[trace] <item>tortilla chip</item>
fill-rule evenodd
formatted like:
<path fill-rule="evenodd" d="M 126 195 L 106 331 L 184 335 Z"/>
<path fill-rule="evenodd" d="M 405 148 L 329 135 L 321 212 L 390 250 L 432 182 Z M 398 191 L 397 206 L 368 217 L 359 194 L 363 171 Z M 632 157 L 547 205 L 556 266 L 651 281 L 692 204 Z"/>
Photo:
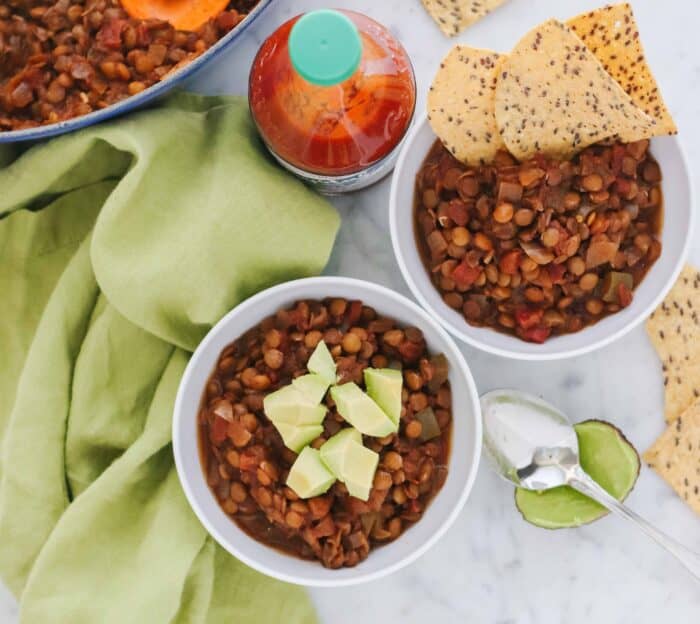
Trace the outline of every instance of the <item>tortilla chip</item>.
<path fill-rule="evenodd" d="M 507 0 L 421 0 L 427 11 L 436 22 L 444 34 L 448 36 L 454 36 L 481 19 L 504 3 Z"/>
<path fill-rule="evenodd" d="M 696 513 L 700 514 L 700 400 L 689 408 L 675 420 L 644 455 L 644 459 L 679 495 Z"/>
<path fill-rule="evenodd" d="M 657 120 L 656 135 L 677 134 L 677 128 L 664 102 L 650 68 L 645 58 L 637 26 L 630 3 L 623 3 L 598 9 L 570 19 L 567 23 L 599 60 L 605 69 L 621 86 L 639 108 Z"/>
<path fill-rule="evenodd" d="M 470 165 L 477 165 L 492 161 L 499 149 L 506 149 L 497 130 L 494 111 L 496 79 L 503 56 L 495 52 L 464 46 L 455 46 L 443 61 L 430 89 L 428 97 L 428 118 L 432 128 L 448 150 L 458 159 Z"/>
<path fill-rule="evenodd" d="M 700 362 L 686 363 L 673 366 L 664 364 L 665 419 L 669 423 L 675 421 L 685 409 L 700 397 Z"/>
<path fill-rule="evenodd" d="M 662 362 L 666 397 L 665 404 L 665 417 L 668 422 L 672 422 L 700 396 L 700 271 L 690 266 L 686 266 L 668 296 L 647 321 L 646 328 L 652 342 Z"/>
<path fill-rule="evenodd" d="M 592 53 L 567 26 L 555 20 L 549 20 L 531 31 L 518 42 L 511 55 L 504 59 L 496 86 L 496 118 L 500 133 L 510 152 L 521 160 L 530 158 L 540 151 L 552 156 L 567 158 L 589 145 L 608 138 L 615 138 L 627 142 L 648 138 L 656 134 L 656 121 L 637 107 L 619 85 L 605 70 Z"/>

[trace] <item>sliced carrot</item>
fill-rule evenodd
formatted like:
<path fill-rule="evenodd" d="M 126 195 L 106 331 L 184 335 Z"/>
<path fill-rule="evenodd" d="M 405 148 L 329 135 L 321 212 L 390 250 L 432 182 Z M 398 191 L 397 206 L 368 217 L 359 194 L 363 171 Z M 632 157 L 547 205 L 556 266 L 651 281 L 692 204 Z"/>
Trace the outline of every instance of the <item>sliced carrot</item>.
<path fill-rule="evenodd" d="M 160 19 L 168 22 L 178 30 L 189 31 L 195 31 L 210 19 L 215 17 L 228 7 L 229 0 L 120 0 L 124 10 L 132 17 L 136 19 Z"/>

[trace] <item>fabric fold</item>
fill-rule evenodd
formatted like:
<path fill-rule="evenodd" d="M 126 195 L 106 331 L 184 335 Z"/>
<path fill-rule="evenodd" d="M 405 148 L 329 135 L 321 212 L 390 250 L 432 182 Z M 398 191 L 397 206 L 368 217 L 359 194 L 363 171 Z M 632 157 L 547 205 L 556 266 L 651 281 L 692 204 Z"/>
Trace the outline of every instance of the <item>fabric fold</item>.
<path fill-rule="evenodd" d="M 3 579 L 15 594 L 20 594 L 35 561 L 54 527 L 70 503 L 66 484 L 64 447 L 71 396 L 73 361 L 80 349 L 99 291 L 93 277 L 89 259 L 89 239 L 86 239 L 68 265 L 48 303 L 29 351 L 18 385 L 15 404 L 10 417 L 2 448 L 3 470 L 0 486 L 0 565 Z"/>
<path fill-rule="evenodd" d="M 111 624 L 310 623 L 316 621 L 311 604 L 302 589 L 274 581 L 247 568 L 214 543 L 191 511 L 177 479 L 171 448 L 171 417 L 176 391 L 191 350 L 221 316 L 249 295 L 276 282 L 319 273 L 327 261 L 339 223 L 337 214 L 327 203 L 269 161 L 255 134 L 243 99 L 177 95 L 159 107 L 35 146 L 17 155 L 4 149 L 0 158 L 0 443 L 0 576 L 20 600 L 20 621 L 27 624 Z"/>

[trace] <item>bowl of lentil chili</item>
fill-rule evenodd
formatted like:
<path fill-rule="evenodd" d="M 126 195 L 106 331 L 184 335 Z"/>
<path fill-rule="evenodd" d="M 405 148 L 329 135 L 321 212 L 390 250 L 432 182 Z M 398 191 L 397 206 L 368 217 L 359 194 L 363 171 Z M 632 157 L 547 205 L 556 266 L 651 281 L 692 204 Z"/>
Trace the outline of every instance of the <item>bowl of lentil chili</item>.
<path fill-rule="evenodd" d="M 232 0 L 226 8 L 194 32 L 178 31 L 166 21 L 136 19 L 128 15 L 118 0 L 58 0 L 42 4 L 21 0 L 13 0 L 0 8 L 0 143 L 43 139 L 85 127 L 137 109 L 163 95 L 232 45 L 273 0 Z"/>
<path fill-rule="evenodd" d="M 267 289 L 238 306 L 216 325 L 195 351 L 181 382 L 174 409 L 173 442 L 177 470 L 187 498 L 203 525 L 226 550 L 253 568 L 284 581 L 310 586 L 345 586 L 374 580 L 408 564 L 433 545 L 452 523 L 466 501 L 476 475 L 481 451 L 481 419 L 477 391 L 466 361 L 448 334 L 416 304 L 381 286 L 349 278 L 323 277 L 299 280 Z M 306 371 L 306 360 L 321 340 L 326 343 L 337 365 L 338 383 L 361 382 L 362 371 L 369 366 L 402 368 L 402 412 L 398 432 L 381 439 L 364 436 L 364 446 L 379 453 L 379 462 L 367 502 L 350 496 L 344 485 L 337 481 L 326 494 L 302 501 L 285 482 L 296 455 L 285 447 L 264 413 L 263 398 Z M 416 435 L 416 410 L 433 408 L 439 430 L 427 441 Z M 319 438 L 310 443 L 314 447 L 346 425 L 327 397 L 328 412 Z M 222 398 L 232 404 L 231 422 L 220 423 L 216 420 Z"/>
<path fill-rule="evenodd" d="M 403 276 L 417 300 L 456 337 L 489 353 L 518 359 L 547 360 L 571 357 L 592 351 L 618 339 L 646 319 L 664 297 L 679 274 L 688 250 L 693 221 L 692 184 L 678 137 L 659 137 L 631 144 L 610 143 L 591 146 L 566 162 L 540 157 L 520 163 L 503 151 L 492 164 L 468 168 L 443 149 L 425 117 L 413 129 L 404 144 L 393 179 L 390 203 L 390 223 L 393 248 Z"/>

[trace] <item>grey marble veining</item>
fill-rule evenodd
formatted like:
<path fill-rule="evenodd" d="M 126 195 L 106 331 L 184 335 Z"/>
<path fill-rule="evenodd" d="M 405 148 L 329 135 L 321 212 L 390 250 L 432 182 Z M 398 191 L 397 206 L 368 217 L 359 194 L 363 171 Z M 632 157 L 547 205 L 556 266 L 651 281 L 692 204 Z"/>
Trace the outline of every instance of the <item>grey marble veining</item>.
<path fill-rule="evenodd" d="M 434 548 L 410 567 L 378 582 L 355 588 L 311 591 L 323 621 L 335 624 L 362 622 L 416 622 L 512 624 L 659 623 L 689 624 L 700 620 L 700 587 L 672 560 L 634 529 L 613 517 L 576 530 L 547 531 L 525 524 L 514 507 L 512 486 L 500 481 L 482 465 L 474 490 L 456 524 Z M 558 363 L 515 363 L 463 347 L 480 390 L 506 385 L 541 393 L 575 419 L 602 418 L 618 424 L 641 451 L 647 448 L 663 428 L 660 366 L 642 328 L 597 353 Z M 548 17 L 565 18 L 602 4 L 602 0 L 513 0 L 453 41 L 446 40 L 425 14 L 418 0 L 276 0 L 276 4 L 256 25 L 236 49 L 194 78 L 192 88 L 207 93 L 244 93 L 250 61 L 262 40 L 282 21 L 303 10 L 331 6 L 357 9 L 385 23 L 401 38 L 413 59 L 419 84 L 419 110 L 423 110 L 427 87 L 440 60 L 455 41 L 505 51 L 528 29 Z M 686 0 L 632 0 L 647 54 L 678 124 L 694 177 L 700 173 L 700 46 L 697 33 L 700 4 Z M 387 214 L 389 183 L 385 181 L 370 190 L 335 201 L 344 221 L 327 273 L 352 276 L 379 282 L 408 295 L 391 250 Z M 700 551 L 700 521 L 655 474 L 644 467 L 638 483 L 628 501 L 637 511 Z M 16 603 L 0 585 L 0 623 L 16 622 Z M 694 235 L 691 259 L 700 265 L 700 235 Z"/>

